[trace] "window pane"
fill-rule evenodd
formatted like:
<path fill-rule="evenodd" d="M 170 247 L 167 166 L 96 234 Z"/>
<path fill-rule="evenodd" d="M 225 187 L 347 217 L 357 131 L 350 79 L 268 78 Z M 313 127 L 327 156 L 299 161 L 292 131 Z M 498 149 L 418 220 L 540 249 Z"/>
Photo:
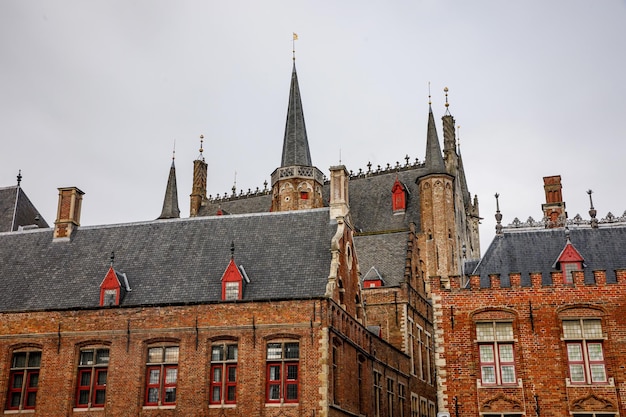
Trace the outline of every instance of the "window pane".
<path fill-rule="evenodd" d="M 165 348 L 165 362 L 168 363 L 178 363 L 179 353 L 179 348 L 177 347 L 169 347 Z"/>
<path fill-rule="evenodd" d="M 285 343 L 285 358 L 290 359 L 299 358 L 299 344 L 297 343 Z"/>
<path fill-rule="evenodd" d="M 512 323 L 496 323 L 496 339 L 499 340 L 512 340 L 513 338 L 513 334 Z"/>
<path fill-rule="evenodd" d="M 280 379 L 280 366 L 274 365 L 269 367 L 269 380 L 272 381 L 279 381 Z"/>
<path fill-rule="evenodd" d="M 106 391 L 104 390 L 96 390 L 95 397 L 95 404 L 98 405 L 103 405 L 105 401 Z"/>
<path fill-rule="evenodd" d="M 221 382 L 222 378 L 222 369 L 220 365 L 219 367 L 215 367 L 213 370 L 213 377 L 212 381 L 215 382 Z"/>
<path fill-rule="evenodd" d="M 590 366 L 591 370 L 591 374 L 592 382 L 606 382 L 606 378 L 605 367 L 603 364 L 594 364 Z"/>
<path fill-rule="evenodd" d="M 582 352 L 581 345 L 579 344 L 567 344 L 568 357 L 569 361 L 581 361 L 583 360 L 582 356 Z"/>
<path fill-rule="evenodd" d="M 270 385 L 269 387 L 269 391 L 268 396 L 270 400 L 279 400 L 280 398 L 280 386 L 278 385 Z"/>
<path fill-rule="evenodd" d="M 29 392 L 25 395 L 27 395 L 26 402 L 26 406 L 30 408 L 35 407 L 36 403 L 36 392 Z"/>
<path fill-rule="evenodd" d="M 288 365 L 287 368 L 287 380 L 297 380 L 298 378 L 298 366 L 296 365 Z"/>
<path fill-rule="evenodd" d="M 217 402 L 221 401 L 221 387 L 219 386 L 213 386 L 212 389 L 212 402 Z"/>
<path fill-rule="evenodd" d="M 513 362 L 513 346 L 509 344 L 504 344 L 506 345 L 499 345 L 499 350 L 500 358 L 501 362 Z"/>
<path fill-rule="evenodd" d="M 570 364 L 570 378 L 572 382 L 585 382 L 585 379 L 583 365 L 574 364 Z"/>
<path fill-rule="evenodd" d="M 495 340 L 494 334 L 493 323 L 476 323 L 477 336 L 478 341 L 488 341 Z"/>
<path fill-rule="evenodd" d="M 29 354 L 28 367 L 38 367 L 40 366 L 41 356 L 41 352 L 30 352 Z"/>
<path fill-rule="evenodd" d="M 157 403 L 158 401 L 158 388 L 149 388 L 148 393 L 148 403 Z"/>
<path fill-rule="evenodd" d="M 150 385 L 159 384 L 160 370 L 158 369 L 151 369 L 149 372 L 149 383 Z"/>
<path fill-rule="evenodd" d="M 24 377 L 23 373 L 15 373 L 13 377 L 12 389 L 13 388 L 21 388 L 23 385 L 23 377 Z"/>
<path fill-rule="evenodd" d="M 36 372 L 34 373 L 29 373 L 28 383 L 28 387 L 30 388 L 34 388 L 38 387 L 39 374 Z"/>
<path fill-rule="evenodd" d="M 163 348 L 159 347 L 157 348 L 150 348 L 148 351 L 148 363 L 161 363 L 163 359 Z"/>
<path fill-rule="evenodd" d="M 237 360 L 238 356 L 238 349 L 237 345 L 228 345 L 227 348 L 227 355 L 226 359 L 229 360 Z"/>
<path fill-rule="evenodd" d="M 231 402 L 236 400 L 236 387 L 234 386 L 229 386 L 227 389 L 227 401 L 229 401 Z"/>
<path fill-rule="evenodd" d="M 268 343 L 267 348 L 267 359 L 281 359 L 282 357 L 282 345 L 279 343 Z"/>
<path fill-rule="evenodd" d="M 480 348 L 480 361 L 483 362 L 494 362 L 494 357 L 493 346 L 491 345 L 481 345 Z"/>
<path fill-rule="evenodd" d="M 222 345 L 218 345 L 220 346 L 213 346 L 212 348 L 212 352 L 211 361 L 223 361 L 224 359 L 224 350 Z"/>
<path fill-rule="evenodd" d="M 233 366 L 228 368 L 228 377 L 227 381 L 230 382 L 236 382 L 236 368 Z"/>
<path fill-rule="evenodd" d="M 594 361 L 601 361 L 604 359 L 603 356 L 602 345 L 599 343 L 590 343 L 587 345 L 589 356 L 589 360 Z"/>
<path fill-rule="evenodd" d="M 580 322 L 577 320 L 564 320 L 563 323 L 563 332 L 565 338 L 582 338 L 582 331 L 580 326 Z"/>
<path fill-rule="evenodd" d="M 515 374 L 514 367 L 509 365 L 505 366 L 501 366 L 502 375 L 502 383 L 515 383 Z"/>
<path fill-rule="evenodd" d="M 176 400 L 176 388 L 170 387 L 165 389 L 165 397 L 164 402 L 167 403 L 174 403 Z"/>
<path fill-rule="evenodd" d="M 88 404 L 89 400 L 89 391 L 87 390 L 80 390 L 79 393 L 78 404 L 85 405 L 83 404 Z"/>
<path fill-rule="evenodd" d="M 482 367 L 481 368 L 481 375 L 483 383 L 494 383 L 496 382 L 495 375 L 495 371 L 493 366 L 484 366 Z"/>
<path fill-rule="evenodd" d="M 101 371 L 97 373 L 97 385 L 101 386 L 106 385 L 107 375 L 107 371 Z"/>
<path fill-rule="evenodd" d="M 601 338 L 602 336 L 601 320 L 597 319 L 591 320 L 583 320 L 584 334 L 585 338 Z"/>
<path fill-rule="evenodd" d="M 81 372 L 80 377 L 80 386 L 82 387 L 86 387 L 90 386 L 91 376 L 91 372 L 89 371 L 85 371 L 87 372 Z"/>
<path fill-rule="evenodd" d="M 167 384 L 176 384 L 177 380 L 177 372 L 178 372 L 177 368 L 168 368 L 166 369 L 165 382 Z"/>
<path fill-rule="evenodd" d="M 26 352 L 18 352 L 20 353 L 15 353 L 13 357 L 13 363 L 12 367 L 15 368 L 25 368 L 26 362 Z"/>
<path fill-rule="evenodd" d="M 107 349 L 101 349 L 97 351 L 96 364 L 108 364 L 109 362 L 109 350 Z"/>
<path fill-rule="evenodd" d="M 286 389 L 286 399 L 289 400 L 297 400 L 298 398 L 297 392 L 298 388 L 297 384 L 287 384 Z"/>
<path fill-rule="evenodd" d="M 80 352 L 80 365 L 92 365 L 93 363 L 93 351 L 91 350 L 85 350 Z"/>
<path fill-rule="evenodd" d="M 13 393 L 11 396 L 10 400 L 10 404 L 11 408 L 15 408 L 19 407 L 21 398 L 21 393 Z"/>

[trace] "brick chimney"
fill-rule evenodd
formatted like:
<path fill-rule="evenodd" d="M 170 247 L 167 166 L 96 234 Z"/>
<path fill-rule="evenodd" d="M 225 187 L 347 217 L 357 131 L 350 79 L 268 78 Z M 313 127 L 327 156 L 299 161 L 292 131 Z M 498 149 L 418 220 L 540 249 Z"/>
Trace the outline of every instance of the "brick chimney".
<path fill-rule="evenodd" d="M 80 225 L 80 220 L 82 197 L 85 194 L 81 190 L 75 187 L 68 187 L 64 188 L 58 188 L 59 192 L 58 208 L 54 231 L 53 239 L 69 240 L 74 229 Z"/>
<path fill-rule="evenodd" d="M 560 175 L 543 177 L 546 199 L 546 203 L 541 205 L 544 213 L 544 220 L 546 220 L 546 228 L 564 227 L 567 216 L 565 209 L 565 203 L 562 197 L 562 190 L 561 177 Z"/>

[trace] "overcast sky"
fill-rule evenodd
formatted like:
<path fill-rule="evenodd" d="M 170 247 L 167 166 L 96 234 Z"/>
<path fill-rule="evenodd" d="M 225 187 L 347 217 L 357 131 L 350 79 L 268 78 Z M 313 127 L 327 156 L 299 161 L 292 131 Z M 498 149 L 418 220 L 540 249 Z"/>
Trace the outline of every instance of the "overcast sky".
<path fill-rule="evenodd" d="M 280 162 L 292 61 L 292 32 L 297 32 L 296 61 L 313 163 L 324 172 L 340 161 L 355 172 L 372 162 L 373 166 L 424 158 L 429 84 L 440 140 L 444 139 L 439 119 L 445 112 L 443 87 L 449 87 L 450 110 L 460 127 L 460 144 L 471 194 L 478 194 L 483 221 L 481 239 L 483 252 L 494 235 L 495 192 L 499 192 L 503 223 L 542 217 L 543 176 L 561 174 L 569 218 L 578 213 L 588 219 L 589 200 L 585 191 L 591 188 L 599 217 L 626 211 L 624 186 L 626 147 L 626 0 L 447 1 L 274 0 L 194 1 L 74 1 L 2 0 L 0 12 L 0 186 L 15 185 L 18 170 L 22 170 L 24 190 L 51 226 L 56 216 L 58 187 L 77 186 L 84 192 L 82 226 L 150 220 L 160 215 L 174 144 L 181 217 L 188 217 L 193 161 L 198 155 L 200 133 L 205 136 L 205 155 L 208 165 L 208 195 L 230 193 L 236 175 L 237 189 L 260 188 Z"/>

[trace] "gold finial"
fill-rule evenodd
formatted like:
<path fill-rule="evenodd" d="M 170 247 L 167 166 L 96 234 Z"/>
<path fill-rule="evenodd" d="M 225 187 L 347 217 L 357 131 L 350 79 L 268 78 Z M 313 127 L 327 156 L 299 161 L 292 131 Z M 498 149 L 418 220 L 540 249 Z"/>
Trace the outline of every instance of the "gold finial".
<path fill-rule="evenodd" d="M 448 87 L 444 87 L 445 99 L 445 107 L 447 108 L 449 107 L 448 98 Z"/>
<path fill-rule="evenodd" d="M 201 155 L 203 152 L 203 141 L 204 137 L 201 133 L 200 138 L 200 142 L 201 142 L 199 151 Z"/>
<path fill-rule="evenodd" d="M 298 40 L 298 37 L 297 33 L 293 32 L 292 49 L 293 57 L 293 61 L 295 61 L 295 41 Z"/>

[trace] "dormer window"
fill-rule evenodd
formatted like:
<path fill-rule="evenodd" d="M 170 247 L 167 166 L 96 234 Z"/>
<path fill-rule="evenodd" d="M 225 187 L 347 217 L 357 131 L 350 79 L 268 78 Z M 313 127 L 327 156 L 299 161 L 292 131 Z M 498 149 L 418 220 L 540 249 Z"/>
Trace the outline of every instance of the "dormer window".
<path fill-rule="evenodd" d="M 371 267 L 369 271 L 365 275 L 363 279 L 363 288 L 374 288 L 381 287 L 385 284 L 380 274 L 375 267 Z"/>
<path fill-rule="evenodd" d="M 224 285 L 224 300 L 236 300 L 241 298 L 240 295 L 241 294 L 240 287 L 241 283 L 239 282 L 225 282 Z"/>
<path fill-rule="evenodd" d="M 126 274 L 117 271 L 111 266 L 100 285 L 100 293 L 99 306 L 116 306 L 120 304 L 126 293 L 131 291 Z"/>
<path fill-rule="evenodd" d="M 396 177 L 396 179 L 392 187 L 392 209 L 395 214 L 399 214 L 404 213 L 406 209 L 406 205 L 407 195 L 406 189 L 402 183 Z"/>
<path fill-rule="evenodd" d="M 250 282 L 243 266 L 237 267 L 232 257 L 221 279 L 222 283 L 222 300 L 226 301 L 242 299 L 245 285 Z"/>
<path fill-rule="evenodd" d="M 566 244 L 556 261 L 553 267 L 562 271 L 563 279 L 563 283 L 570 284 L 574 282 L 573 277 L 573 271 L 579 271 L 583 270 L 584 264 L 584 260 L 582 256 L 568 239 Z"/>

